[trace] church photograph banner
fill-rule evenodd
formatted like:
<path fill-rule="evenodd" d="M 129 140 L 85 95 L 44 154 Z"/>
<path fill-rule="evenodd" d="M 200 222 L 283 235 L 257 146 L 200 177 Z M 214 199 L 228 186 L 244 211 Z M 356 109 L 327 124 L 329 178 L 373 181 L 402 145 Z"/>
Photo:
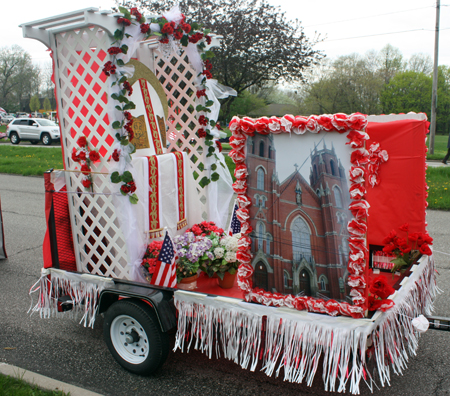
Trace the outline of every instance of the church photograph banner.
<path fill-rule="evenodd" d="M 349 253 L 347 225 L 352 216 L 348 208 L 350 204 L 349 184 L 350 156 L 352 151 L 344 134 L 307 134 L 303 135 L 283 134 L 256 135 L 248 139 L 246 163 L 249 173 L 247 181 L 248 193 L 253 203 L 250 207 L 249 223 L 253 230 L 250 236 L 252 240 L 251 251 L 253 256 L 252 265 L 254 269 L 253 286 L 271 292 L 297 296 L 307 296 L 351 302 L 350 291 L 346 286 L 348 274 L 347 267 Z"/>

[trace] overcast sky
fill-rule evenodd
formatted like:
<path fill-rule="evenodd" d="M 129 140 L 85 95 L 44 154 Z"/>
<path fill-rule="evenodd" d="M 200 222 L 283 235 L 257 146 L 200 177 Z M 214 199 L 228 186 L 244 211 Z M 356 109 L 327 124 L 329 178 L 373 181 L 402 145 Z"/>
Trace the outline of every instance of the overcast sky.
<path fill-rule="evenodd" d="M 436 0 L 344 0 L 340 1 L 332 0 L 268 0 L 271 4 L 280 6 L 291 19 L 299 19 L 304 27 L 307 36 L 313 38 L 317 31 L 324 41 L 316 45 L 316 49 L 321 50 L 330 58 L 355 52 L 363 54 L 372 49 L 380 51 L 387 43 L 399 48 L 405 58 L 409 58 L 412 54 L 422 52 L 433 57 L 436 4 Z M 78 0 L 73 2 L 58 0 L 20 0 L 21 1 L 2 1 L 2 22 L 0 26 L 0 46 L 10 46 L 17 43 L 31 54 L 35 62 L 44 62 L 49 59 L 45 46 L 37 41 L 23 38 L 19 24 L 28 22 L 88 7 L 98 7 L 109 10 L 115 3 L 111 0 Z M 441 1 L 439 64 L 450 65 L 450 0 Z"/>

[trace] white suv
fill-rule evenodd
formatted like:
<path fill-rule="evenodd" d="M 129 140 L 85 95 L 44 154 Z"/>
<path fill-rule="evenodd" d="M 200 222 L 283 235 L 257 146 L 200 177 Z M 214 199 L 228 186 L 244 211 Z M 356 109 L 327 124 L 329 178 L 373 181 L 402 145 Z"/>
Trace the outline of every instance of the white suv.
<path fill-rule="evenodd" d="M 10 123 L 6 128 L 6 132 L 12 144 L 19 144 L 21 140 L 28 140 L 33 144 L 37 144 L 40 140 L 45 145 L 51 145 L 53 141 L 60 141 L 60 130 L 58 125 L 54 122 L 46 119 L 28 118 L 17 118 Z"/>

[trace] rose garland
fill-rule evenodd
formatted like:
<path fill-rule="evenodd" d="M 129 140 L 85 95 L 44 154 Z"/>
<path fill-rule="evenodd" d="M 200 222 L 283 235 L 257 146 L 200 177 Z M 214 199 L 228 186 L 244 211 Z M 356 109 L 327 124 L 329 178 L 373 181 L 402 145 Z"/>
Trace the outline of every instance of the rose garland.
<path fill-rule="evenodd" d="M 350 115 L 340 113 L 333 115 L 312 116 L 308 117 L 287 115 L 281 118 L 273 117 L 263 117 L 258 119 L 234 117 L 229 124 L 232 135 L 230 142 L 232 149 L 229 155 L 236 165 L 235 175 L 236 181 L 233 185 L 234 190 L 238 195 L 237 200 L 239 208 L 236 213 L 241 223 L 241 237 L 237 254 L 237 258 L 241 263 L 238 274 L 238 283 L 248 301 L 255 301 L 266 305 L 281 306 L 331 315 L 342 315 L 362 318 L 368 305 L 367 296 L 367 284 L 364 274 L 368 257 L 368 250 L 365 237 L 367 230 L 366 219 L 370 205 L 364 198 L 366 193 L 365 182 L 367 175 L 365 165 L 372 161 L 379 164 L 375 157 L 379 158 L 380 162 L 387 158 L 387 153 L 380 154 L 379 147 L 373 148 L 373 156 L 370 151 L 364 149 L 364 143 L 370 137 L 363 131 L 367 124 L 367 116 L 357 113 Z M 348 266 L 349 275 L 348 283 L 352 288 L 350 294 L 353 300 L 353 305 L 347 303 L 308 297 L 298 297 L 276 293 L 271 293 L 258 288 L 252 289 L 251 278 L 254 270 L 251 264 L 252 256 L 250 251 L 251 241 L 249 234 L 253 231 L 248 221 L 251 201 L 247 194 L 247 182 L 248 170 L 245 163 L 246 156 L 245 147 L 247 136 L 252 136 L 256 133 L 265 134 L 293 133 L 297 134 L 331 132 L 347 133 L 348 143 L 354 150 L 351 155 L 350 183 L 350 195 L 352 199 L 350 210 L 354 218 L 348 223 L 350 256 Z"/>
<path fill-rule="evenodd" d="M 85 189 L 93 191 L 93 183 L 91 167 L 91 162 L 96 162 L 100 160 L 100 154 L 95 150 L 90 150 L 88 142 L 85 136 L 80 136 L 77 140 L 78 149 L 73 148 L 72 155 L 71 157 L 73 161 L 81 165 L 81 172 L 83 175 L 82 184 Z"/>
<path fill-rule="evenodd" d="M 211 128 L 216 126 L 217 120 L 209 119 L 207 114 L 211 112 L 210 107 L 215 103 L 207 97 L 206 80 L 212 78 L 211 70 L 212 66 L 209 60 L 214 54 L 210 51 L 206 51 L 206 46 L 211 43 L 210 29 L 201 29 L 197 23 L 189 24 L 187 23 L 184 15 L 179 12 L 177 8 L 171 10 L 170 14 L 175 20 L 170 20 L 164 16 L 152 18 L 149 24 L 137 8 L 125 9 L 127 8 L 118 7 L 123 16 L 116 19 L 120 27 L 114 33 L 113 45 L 107 50 L 112 59 L 105 63 L 103 69 L 104 74 L 113 78 L 112 87 L 119 86 L 119 92 L 111 95 L 112 99 L 118 103 L 114 108 L 122 113 L 122 119 L 113 121 L 111 127 L 117 131 L 115 137 L 121 148 L 115 148 L 111 158 L 118 163 L 121 157 L 125 157 L 126 162 L 131 161 L 131 155 L 136 149 L 132 143 L 134 136 L 132 127 L 133 123 L 132 117 L 128 110 L 135 109 L 135 104 L 128 99 L 133 90 L 128 80 L 126 72 L 123 68 L 126 64 L 119 56 L 128 53 L 129 47 L 123 42 L 133 37 L 127 28 L 138 23 L 141 35 L 145 40 L 153 35 L 159 37 L 160 46 L 176 42 L 183 47 L 187 47 L 191 44 L 195 44 L 200 54 L 202 69 L 198 71 L 198 79 L 196 96 L 199 102 L 196 108 L 198 114 L 198 121 L 201 127 L 197 133 L 199 138 L 204 138 L 208 149 L 207 158 L 214 155 L 217 161 Z M 138 197 L 134 194 L 135 186 L 133 178 L 129 170 L 122 173 L 114 172 L 111 177 L 112 183 L 122 183 L 121 192 L 127 191 L 131 203 L 138 203 Z M 205 177 L 198 183 L 203 187 L 210 183 L 209 178 Z M 212 172 L 211 181 L 216 181 L 220 178 L 218 172 Z M 217 169 L 217 164 L 212 164 L 212 170 Z"/>

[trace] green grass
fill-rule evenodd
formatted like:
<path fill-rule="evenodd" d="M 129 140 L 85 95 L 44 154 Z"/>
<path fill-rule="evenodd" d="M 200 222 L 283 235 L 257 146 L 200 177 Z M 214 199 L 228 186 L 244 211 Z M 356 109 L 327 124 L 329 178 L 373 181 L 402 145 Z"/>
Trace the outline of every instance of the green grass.
<path fill-rule="evenodd" d="M 60 391 L 45 391 L 40 389 L 35 385 L 31 385 L 21 379 L 17 379 L 9 376 L 5 376 L 0 374 L 0 395 L 5 396 L 61 396 L 70 395 Z"/>
<path fill-rule="evenodd" d="M 430 160 L 442 160 L 447 152 L 448 135 L 435 135 L 434 149 L 434 153 L 432 156 L 428 151 L 427 155 L 427 159 Z M 430 136 L 428 134 L 427 139 L 427 147 L 429 147 Z"/>
<path fill-rule="evenodd" d="M 60 147 L 50 148 L 7 146 L 0 146 L 0 173 L 19 174 L 24 176 L 35 175 L 41 175 L 50 168 L 59 169 L 63 168 L 62 156 Z"/>
<path fill-rule="evenodd" d="M 427 183 L 429 187 L 428 193 L 429 193 L 427 201 L 429 205 L 428 208 L 432 209 L 445 210 L 450 210 L 450 168 L 442 167 L 433 168 L 429 167 L 427 171 Z"/>

